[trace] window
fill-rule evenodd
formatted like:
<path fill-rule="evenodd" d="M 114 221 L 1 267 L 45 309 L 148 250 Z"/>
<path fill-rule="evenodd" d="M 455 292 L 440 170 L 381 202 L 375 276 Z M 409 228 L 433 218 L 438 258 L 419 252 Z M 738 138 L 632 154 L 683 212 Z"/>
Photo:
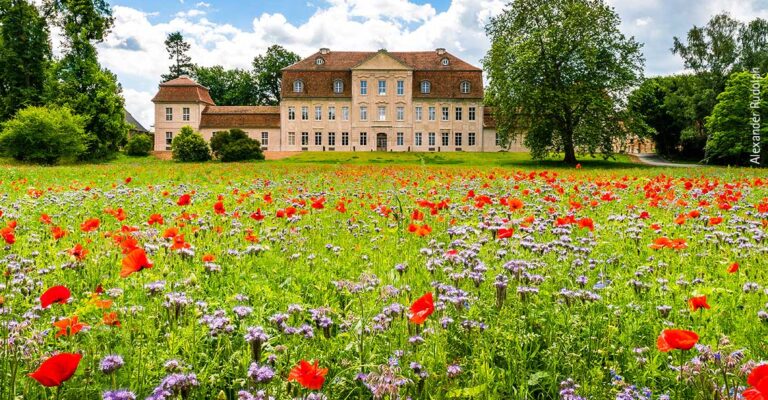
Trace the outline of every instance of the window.
<path fill-rule="evenodd" d="M 168 151 L 172 150 L 172 145 L 173 133 L 171 132 L 166 132 L 165 137 L 166 151 Z"/>
<path fill-rule="evenodd" d="M 442 121 L 448 121 L 449 119 L 449 107 L 442 107 Z"/>
<path fill-rule="evenodd" d="M 415 146 L 422 146 L 422 133 L 420 132 L 416 132 L 415 135 Z"/>
<path fill-rule="evenodd" d="M 461 121 L 463 117 L 463 111 L 462 107 L 456 107 L 455 110 L 455 120 L 457 121 Z"/>
<path fill-rule="evenodd" d="M 335 132 L 329 132 L 328 135 L 328 145 L 331 146 L 335 146 L 336 144 L 336 139 Z"/>
<path fill-rule="evenodd" d="M 267 132 L 262 132 L 261 135 L 261 145 L 264 146 L 268 146 L 269 144 L 269 133 Z"/>
<path fill-rule="evenodd" d="M 404 107 L 400 106 L 396 108 L 396 117 L 397 121 L 404 121 L 405 118 L 404 113 Z"/>
<path fill-rule="evenodd" d="M 333 106 L 329 106 L 328 109 L 328 120 L 335 120 L 336 118 L 336 108 Z"/>
<path fill-rule="evenodd" d="M 429 121 L 435 121 L 436 119 L 436 111 L 435 107 L 429 107 L 428 111 L 429 115 Z"/>
<path fill-rule="evenodd" d="M 166 117 L 165 118 L 166 121 L 172 121 L 173 119 L 173 109 L 169 107 L 168 106 L 165 110 Z"/>
<path fill-rule="evenodd" d="M 296 144 L 296 136 L 295 132 L 289 132 L 288 135 L 288 144 L 292 146 Z"/>
<path fill-rule="evenodd" d="M 476 144 L 476 134 L 473 132 L 469 132 L 468 135 L 468 145 L 471 146 L 475 146 Z"/>
<path fill-rule="evenodd" d="M 450 60 L 448 58 L 444 58 L 441 60 L 441 64 L 444 66 L 448 66 L 450 64 Z"/>
<path fill-rule="evenodd" d="M 421 121 L 422 119 L 422 114 L 423 110 L 421 106 L 417 106 L 415 109 L 415 120 L 417 121 Z"/>
<path fill-rule="evenodd" d="M 403 146 L 404 144 L 404 133 L 402 132 L 397 132 L 396 137 L 396 145 L 399 146 Z"/>
<path fill-rule="evenodd" d="M 460 89 L 461 93 L 466 94 L 470 93 L 471 87 L 471 85 L 469 81 L 462 81 L 460 85 Z"/>
<path fill-rule="evenodd" d="M 334 93 L 335 93 L 339 94 L 343 92 L 343 81 L 340 79 L 338 79 L 334 81 Z"/>
<path fill-rule="evenodd" d="M 326 62 L 325 61 L 322 57 L 320 57 L 316 58 L 316 62 L 315 60 L 316 65 L 322 65 Z"/>
<path fill-rule="evenodd" d="M 386 95 L 387 89 L 387 84 L 386 80 L 379 80 L 378 83 L 378 94 L 381 95 Z"/>
<path fill-rule="evenodd" d="M 301 145 L 304 146 L 308 146 L 309 142 L 309 133 L 307 132 L 302 132 L 301 135 Z"/>
<path fill-rule="evenodd" d="M 341 145 L 344 146 L 348 146 L 349 144 L 349 133 L 347 132 L 342 132 L 341 139 Z"/>
<path fill-rule="evenodd" d="M 320 121 L 318 120 L 322 120 L 322 106 L 315 106 L 315 120 Z"/>
<path fill-rule="evenodd" d="M 293 84 L 293 91 L 296 93 L 300 93 L 304 91 L 304 85 L 303 81 L 299 80 L 295 80 Z"/>
<path fill-rule="evenodd" d="M 296 112 L 295 107 L 291 106 L 292 107 L 288 107 L 288 120 L 295 120 L 296 118 Z"/>
<path fill-rule="evenodd" d="M 397 95 L 399 96 L 403 96 L 404 94 L 404 86 L 405 82 L 402 80 L 398 80 L 397 83 Z"/>
<path fill-rule="evenodd" d="M 343 107 L 342 108 L 342 120 L 345 121 L 349 121 L 349 107 L 345 106 Z"/>
<path fill-rule="evenodd" d="M 498 132 L 496 132 L 495 137 L 495 142 L 496 146 L 501 146 L 502 140 L 501 142 L 501 137 Z"/>
<path fill-rule="evenodd" d="M 309 119 L 309 115 L 308 106 L 302 106 L 301 111 L 301 119 L 303 120 L 307 120 Z"/>
<path fill-rule="evenodd" d="M 454 140 L 455 146 L 462 146 L 462 133 L 456 132 L 454 135 Z"/>
<path fill-rule="evenodd" d="M 360 83 L 360 94 L 363 95 L 367 95 L 367 81 L 365 80 L 361 80 Z"/>
<path fill-rule="evenodd" d="M 422 81 L 421 84 L 421 93 L 424 94 L 429 94 L 431 90 L 431 85 L 429 81 Z"/>
<path fill-rule="evenodd" d="M 385 121 L 386 119 L 386 106 L 379 106 L 378 109 L 378 120 L 381 121 Z"/>
<path fill-rule="evenodd" d="M 367 121 L 368 117 L 367 111 L 367 106 L 361 106 L 360 109 L 360 120 L 363 121 Z"/>
<path fill-rule="evenodd" d="M 431 146 L 435 146 L 436 141 L 435 134 L 434 132 L 429 132 L 428 135 L 428 145 Z"/>
<path fill-rule="evenodd" d="M 442 132 L 441 137 L 442 141 L 441 139 L 442 146 L 448 146 L 449 144 L 449 142 L 450 136 L 448 132 Z"/>
<path fill-rule="evenodd" d="M 367 144 L 367 133 L 365 132 L 361 132 L 360 135 L 360 145 L 362 146 L 366 146 Z"/>
<path fill-rule="evenodd" d="M 186 107 L 185 106 L 182 110 L 182 120 L 185 121 L 190 121 L 190 108 Z"/>
<path fill-rule="evenodd" d="M 315 142 L 314 142 L 316 146 L 321 146 L 322 144 L 322 132 L 315 132 Z"/>
<path fill-rule="evenodd" d="M 471 121 L 475 121 L 476 119 L 476 108 L 474 107 L 469 107 L 468 112 L 468 119 Z"/>

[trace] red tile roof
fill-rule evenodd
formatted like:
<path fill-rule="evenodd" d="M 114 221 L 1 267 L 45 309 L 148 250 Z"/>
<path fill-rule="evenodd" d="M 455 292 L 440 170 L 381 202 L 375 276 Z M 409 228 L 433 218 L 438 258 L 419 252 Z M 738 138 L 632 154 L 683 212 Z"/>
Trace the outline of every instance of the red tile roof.
<path fill-rule="evenodd" d="M 279 107 L 275 106 L 207 106 L 202 112 L 200 127 L 201 129 L 210 128 L 216 129 L 217 128 L 226 129 L 239 128 L 243 129 L 252 128 L 280 128 L 280 112 Z"/>
<path fill-rule="evenodd" d="M 447 52 L 440 54 L 436 51 L 418 52 L 388 52 L 381 50 L 416 71 L 483 71 Z M 284 71 L 316 71 L 351 70 L 379 52 L 373 52 L 330 51 L 325 54 L 318 52 L 284 69 Z M 449 61 L 449 66 L 443 66 L 442 61 L 446 57 Z M 319 65 L 315 62 L 318 57 L 322 57 L 324 62 Z"/>
<path fill-rule="evenodd" d="M 159 85 L 159 91 L 152 100 L 154 103 L 165 102 L 199 102 L 212 105 L 215 104 L 211 97 L 207 88 L 199 84 L 187 76 L 180 77 L 163 83 Z"/>
<path fill-rule="evenodd" d="M 483 124 L 484 128 L 495 129 L 496 127 L 496 121 L 494 113 L 496 108 L 492 107 L 484 107 L 484 109 Z"/>

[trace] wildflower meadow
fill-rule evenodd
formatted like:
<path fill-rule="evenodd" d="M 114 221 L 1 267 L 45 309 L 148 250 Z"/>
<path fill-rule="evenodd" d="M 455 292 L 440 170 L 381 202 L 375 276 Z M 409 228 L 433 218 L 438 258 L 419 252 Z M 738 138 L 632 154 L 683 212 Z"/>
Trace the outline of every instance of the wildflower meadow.
<path fill-rule="evenodd" d="M 768 399 L 768 196 L 768 180 L 763 171 L 743 169 L 668 169 L 458 166 L 289 164 L 285 163 L 184 165 L 160 161 L 144 164 L 123 163 L 75 167 L 6 166 L 0 172 L 0 399 L 241 399 Z"/>

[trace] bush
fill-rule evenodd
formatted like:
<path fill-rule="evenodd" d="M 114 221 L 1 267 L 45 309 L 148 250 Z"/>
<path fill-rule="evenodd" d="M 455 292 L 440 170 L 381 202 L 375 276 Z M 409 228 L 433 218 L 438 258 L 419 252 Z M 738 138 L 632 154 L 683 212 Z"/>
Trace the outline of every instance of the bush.
<path fill-rule="evenodd" d="M 144 134 L 136 134 L 128 140 L 128 142 L 125 148 L 126 153 L 131 156 L 148 156 L 151 151 L 153 147 L 153 143 L 149 136 Z"/>
<path fill-rule="evenodd" d="M 211 160 L 210 149 L 204 138 L 200 134 L 195 132 L 191 127 L 186 126 L 181 129 L 180 134 L 172 140 L 172 156 L 174 160 L 185 162 L 202 162 Z"/>
<path fill-rule="evenodd" d="M 63 158 L 76 158 L 85 152 L 88 138 L 84 130 L 84 119 L 72 113 L 68 108 L 52 107 L 29 107 L 18 112 L 14 118 L 6 122 L 0 135 L 0 152 L 17 160 L 51 165 L 58 162 Z"/>
<path fill-rule="evenodd" d="M 211 140 L 211 148 L 215 157 L 224 162 L 228 162 L 250 160 L 263 160 L 264 156 L 262 151 L 260 141 L 249 138 L 246 132 L 240 129 L 233 129 L 229 131 L 215 132 Z"/>
<path fill-rule="evenodd" d="M 227 162 L 251 160 L 263 160 L 264 156 L 261 150 L 261 144 L 256 140 L 248 138 L 240 139 L 225 145 L 220 151 L 220 160 L 223 162 Z"/>

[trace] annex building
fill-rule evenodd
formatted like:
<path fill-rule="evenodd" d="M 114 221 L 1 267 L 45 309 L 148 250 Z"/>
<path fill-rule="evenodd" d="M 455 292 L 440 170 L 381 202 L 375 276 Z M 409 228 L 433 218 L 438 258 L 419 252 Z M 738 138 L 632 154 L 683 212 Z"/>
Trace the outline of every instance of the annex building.
<path fill-rule="evenodd" d="M 158 93 L 152 100 L 155 105 L 155 151 L 170 151 L 173 138 L 185 124 L 191 126 L 209 140 L 214 132 L 239 128 L 261 142 L 265 151 L 403 151 L 436 152 L 455 151 L 490 152 L 503 150 L 498 144 L 491 110 L 483 107 L 483 71 L 441 49 L 425 52 L 343 52 L 323 48 L 316 53 L 283 70 L 280 106 L 216 106 L 207 89 L 186 76 L 160 84 Z M 504 150 L 525 151 L 519 143 Z"/>

